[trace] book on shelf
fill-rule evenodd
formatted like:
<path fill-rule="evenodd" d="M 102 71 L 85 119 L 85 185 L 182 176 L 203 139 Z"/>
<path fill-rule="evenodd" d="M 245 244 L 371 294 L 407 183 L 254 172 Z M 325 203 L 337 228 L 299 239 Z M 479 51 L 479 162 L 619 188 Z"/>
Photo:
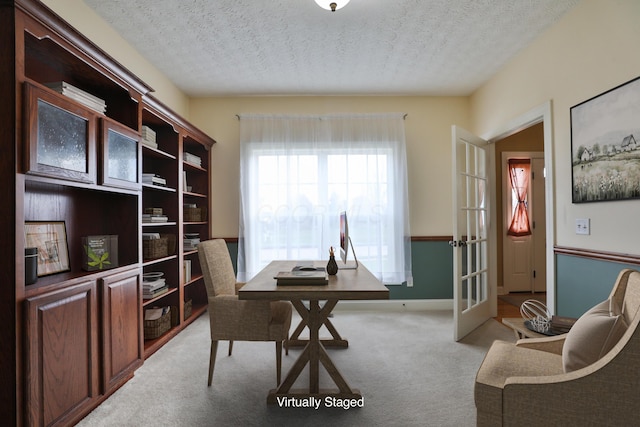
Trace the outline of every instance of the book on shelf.
<path fill-rule="evenodd" d="M 148 299 L 152 299 L 165 293 L 167 293 L 169 289 L 167 285 L 164 286 L 153 291 L 149 291 L 143 290 L 143 299 L 147 300 Z"/>
<path fill-rule="evenodd" d="M 154 185 L 165 186 L 167 185 L 167 182 L 165 178 L 159 175 L 151 173 L 143 173 L 142 176 L 142 182 L 146 184 L 150 184 Z"/>
<path fill-rule="evenodd" d="M 184 260 L 184 279 L 185 283 L 191 281 L 192 275 L 192 265 L 191 260 Z"/>
<path fill-rule="evenodd" d="M 328 277 L 325 268 L 310 268 L 308 269 L 293 269 L 290 271 L 283 271 L 278 273 L 275 277 L 278 286 L 285 285 L 295 286 L 302 285 L 328 285 Z"/>
<path fill-rule="evenodd" d="M 143 290 L 151 292 L 166 286 L 166 279 L 162 278 L 156 278 L 158 279 L 150 280 L 143 280 Z"/>
<path fill-rule="evenodd" d="M 183 249 L 186 251 L 190 251 L 195 250 L 197 249 L 197 245 L 201 242 L 199 238 L 193 239 L 185 239 L 187 238 L 183 239 Z"/>
<path fill-rule="evenodd" d="M 148 140 L 146 141 L 151 142 L 155 143 L 156 141 L 156 132 L 148 126 L 144 125 L 143 124 L 141 134 L 143 139 Z"/>
<path fill-rule="evenodd" d="M 89 108 L 102 114 L 106 113 L 106 104 L 104 100 L 63 81 L 45 83 L 45 86 L 84 105 Z"/>
<path fill-rule="evenodd" d="M 142 222 L 145 223 L 161 223 L 168 222 L 168 217 L 164 215 L 163 215 L 142 214 Z"/>
<path fill-rule="evenodd" d="M 141 139 L 142 144 L 153 148 L 156 149 L 158 149 L 158 144 L 155 142 L 149 141 L 144 138 Z"/>
<path fill-rule="evenodd" d="M 87 271 L 103 270 L 118 267 L 118 235 L 99 235 L 95 236 L 88 236 L 82 237 L 83 253 L 83 263 L 82 268 Z"/>
<path fill-rule="evenodd" d="M 144 209 L 144 214 L 159 215 L 163 215 L 163 208 L 155 207 L 149 207 Z"/>
<path fill-rule="evenodd" d="M 185 152 L 184 153 L 184 161 L 188 163 L 193 164 L 200 167 L 202 162 L 201 158 L 198 156 L 191 153 Z"/>

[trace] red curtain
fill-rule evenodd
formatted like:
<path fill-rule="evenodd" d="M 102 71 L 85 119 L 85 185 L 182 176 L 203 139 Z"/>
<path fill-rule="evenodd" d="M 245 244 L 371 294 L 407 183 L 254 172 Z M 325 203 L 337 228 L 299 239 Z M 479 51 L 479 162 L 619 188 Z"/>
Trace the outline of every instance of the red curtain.
<path fill-rule="evenodd" d="M 527 206 L 528 206 L 527 196 L 528 192 L 531 165 L 530 159 L 509 159 L 508 164 L 509 175 L 512 189 L 514 195 L 517 200 L 517 204 L 514 208 L 511 222 L 507 234 L 514 236 L 524 236 L 531 235 L 530 225 Z"/>

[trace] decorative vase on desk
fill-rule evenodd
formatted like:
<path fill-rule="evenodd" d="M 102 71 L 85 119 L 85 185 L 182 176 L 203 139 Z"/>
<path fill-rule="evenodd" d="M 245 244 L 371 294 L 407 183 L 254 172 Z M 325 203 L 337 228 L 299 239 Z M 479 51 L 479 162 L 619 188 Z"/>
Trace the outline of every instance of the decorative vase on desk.
<path fill-rule="evenodd" d="M 336 275 L 338 271 L 338 266 L 335 260 L 334 251 L 333 247 L 331 247 L 330 250 L 330 255 L 326 270 L 329 275 Z"/>

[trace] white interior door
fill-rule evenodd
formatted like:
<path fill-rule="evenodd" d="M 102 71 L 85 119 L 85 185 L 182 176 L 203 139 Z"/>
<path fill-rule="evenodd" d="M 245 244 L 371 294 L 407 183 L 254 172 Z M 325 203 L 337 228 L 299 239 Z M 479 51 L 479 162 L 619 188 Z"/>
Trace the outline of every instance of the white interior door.
<path fill-rule="evenodd" d="M 508 292 L 546 292 L 546 282 L 545 207 L 544 152 L 502 152 L 503 182 L 503 223 L 501 229 L 503 244 L 503 287 Z M 512 220 L 513 213 L 517 200 L 510 182 L 508 160 L 514 158 L 530 159 L 531 165 L 527 202 L 531 228 L 531 235 L 523 236 L 509 236 L 506 231 Z"/>
<path fill-rule="evenodd" d="M 491 317 L 491 307 L 489 299 L 489 234 L 487 229 L 489 222 L 489 193 L 491 187 L 488 181 L 489 176 L 487 142 L 463 129 L 454 125 L 452 129 L 453 193 L 453 208 L 454 216 L 453 239 L 450 243 L 453 247 L 454 317 L 454 338 L 457 342 Z"/>

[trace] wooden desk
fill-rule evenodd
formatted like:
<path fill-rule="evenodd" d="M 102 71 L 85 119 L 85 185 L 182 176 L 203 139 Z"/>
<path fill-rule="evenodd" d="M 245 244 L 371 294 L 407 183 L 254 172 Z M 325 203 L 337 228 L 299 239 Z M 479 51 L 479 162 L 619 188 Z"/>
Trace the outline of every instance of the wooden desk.
<path fill-rule="evenodd" d="M 389 290 L 361 264 L 357 270 L 340 270 L 336 276 L 329 276 L 329 285 L 307 286 L 277 286 L 274 277 L 278 272 L 291 270 L 297 263 L 293 261 L 273 261 L 238 291 L 239 299 L 272 300 L 289 300 L 304 318 L 309 329 L 309 339 L 301 354 L 277 389 L 270 390 L 267 400 L 268 403 L 277 403 L 277 397 L 294 397 L 303 398 L 311 396 L 322 399 L 327 396 L 339 398 L 358 399 L 362 397 L 359 390 L 351 388 L 330 358 L 319 336 L 321 325 L 326 324 L 328 316 L 339 300 L 389 299 Z M 338 389 L 319 389 L 319 368 L 321 362 Z M 309 367 L 309 389 L 290 389 L 308 363 Z M 309 300 L 309 309 L 303 305 L 302 300 Z M 325 305 L 320 307 L 319 301 L 327 300 Z M 319 262 L 318 266 L 325 265 Z"/>

